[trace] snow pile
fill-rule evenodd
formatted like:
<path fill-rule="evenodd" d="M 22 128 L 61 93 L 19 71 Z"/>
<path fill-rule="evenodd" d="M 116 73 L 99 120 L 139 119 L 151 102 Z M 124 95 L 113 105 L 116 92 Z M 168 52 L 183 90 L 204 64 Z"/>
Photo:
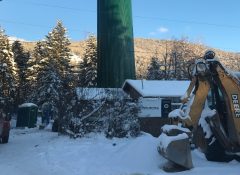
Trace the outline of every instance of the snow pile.
<path fill-rule="evenodd" d="M 175 129 L 178 130 L 188 133 L 192 132 L 187 128 L 184 128 L 180 126 L 174 125 L 165 125 L 161 128 L 164 133 L 168 133 L 170 131 Z"/>

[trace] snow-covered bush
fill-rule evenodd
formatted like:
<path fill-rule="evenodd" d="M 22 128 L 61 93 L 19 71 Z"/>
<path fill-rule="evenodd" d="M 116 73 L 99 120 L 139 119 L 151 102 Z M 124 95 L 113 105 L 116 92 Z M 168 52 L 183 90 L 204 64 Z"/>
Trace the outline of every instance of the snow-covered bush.
<path fill-rule="evenodd" d="M 136 136 L 140 133 L 140 126 L 137 115 L 139 109 L 136 103 L 133 102 L 128 100 L 122 99 L 124 100 L 117 101 L 108 107 L 107 111 L 106 109 L 107 115 L 107 129 L 105 133 L 108 138 L 117 137 L 121 138 L 122 137 L 131 136 L 135 137 Z"/>
<path fill-rule="evenodd" d="M 108 90 L 104 90 L 106 94 L 103 95 L 99 89 L 96 97 L 94 94 L 94 98 L 87 99 L 85 98 L 90 97 L 86 94 L 89 92 L 94 93 L 89 89 L 85 89 L 77 96 L 81 98 L 74 98 L 72 101 L 71 107 L 68 108 L 67 115 L 65 118 L 65 125 L 64 131 L 71 136 L 75 138 L 77 137 L 81 137 L 88 133 L 93 132 L 106 132 L 106 137 L 110 138 L 114 137 L 137 136 L 140 131 L 140 126 L 138 121 L 137 114 L 139 109 L 137 103 L 129 99 L 122 98 L 118 93 L 113 93 Z M 97 98 L 100 96 L 102 98 Z"/>
<path fill-rule="evenodd" d="M 102 130 L 102 125 L 104 125 L 99 123 L 104 123 L 102 120 L 100 112 L 105 103 L 105 99 L 94 98 L 97 96 L 92 96 L 92 91 L 87 88 L 80 88 L 82 89 L 77 89 L 77 95 L 75 94 L 67 108 L 66 116 L 64 118 L 64 132 L 65 132 L 71 136 L 76 137 L 80 137 L 90 132 L 94 132 Z"/>

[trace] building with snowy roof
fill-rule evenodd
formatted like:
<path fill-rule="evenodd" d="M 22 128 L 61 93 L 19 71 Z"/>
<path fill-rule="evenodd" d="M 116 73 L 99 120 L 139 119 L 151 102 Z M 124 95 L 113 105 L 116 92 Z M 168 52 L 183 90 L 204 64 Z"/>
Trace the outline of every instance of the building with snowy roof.
<path fill-rule="evenodd" d="M 170 122 L 168 118 L 168 113 L 174 109 L 179 108 L 181 104 L 181 98 L 185 93 L 191 81 L 177 81 L 155 80 L 126 80 L 123 85 L 122 89 L 133 99 L 137 99 L 140 105 L 140 109 L 139 116 L 141 124 L 141 129 L 146 132 L 150 133 L 155 136 L 157 136 L 160 134 L 161 126 Z"/>
<path fill-rule="evenodd" d="M 161 103 L 162 99 L 166 99 L 171 100 L 171 110 L 178 108 L 181 102 L 180 98 L 184 95 L 190 83 L 190 81 L 177 81 L 167 80 L 169 81 L 163 80 L 126 80 L 122 88 L 131 98 L 136 99 L 137 99 L 142 102 L 143 107 L 147 110 L 143 110 L 142 117 L 147 116 L 147 115 L 151 117 L 161 117 Z M 148 115 L 147 109 L 147 105 L 151 108 Z M 155 106 L 155 110 L 153 110 L 154 108 Z"/>

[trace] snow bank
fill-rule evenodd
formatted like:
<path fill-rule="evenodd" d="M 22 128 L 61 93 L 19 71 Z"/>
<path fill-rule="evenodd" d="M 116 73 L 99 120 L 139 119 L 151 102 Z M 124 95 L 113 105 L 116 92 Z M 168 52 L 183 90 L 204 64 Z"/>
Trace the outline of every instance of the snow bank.
<path fill-rule="evenodd" d="M 119 139 L 115 138 L 111 140 L 105 138 L 103 134 L 91 134 L 84 138 L 74 139 L 76 140 L 64 136 L 60 136 L 56 133 L 49 132 L 45 130 L 29 129 L 24 130 L 14 129 L 11 132 L 10 139 L 8 144 L 0 144 L 0 169 L 1 175 L 138 175 L 168 175 L 160 168 L 167 161 L 159 155 L 157 151 L 157 147 L 159 143 L 159 138 L 155 138 L 148 134 L 144 134 L 137 138 L 129 138 Z M 217 175 L 221 174 L 232 175 L 238 175 L 240 171 L 240 163 L 235 161 L 228 163 L 210 162 L 206 161 L 205 156 L 196 149 L 193 153 L 193 160 L 195 168 L 191 170 L 177 173 L 179 175 Z"/>
<path fill-rule="evenodd" d="M 145 134 L 135 139 L 131 139 L 124 142 L 126 143 L 118 143 L 116 149 L 109 160 L 109 166 L 111 166 L 114 168 L 114 172 L 116 172 L 112 174 L 121 174 L 124 172 L 127 174 L 136 173 L 140 173 L 147 174 L 155 172 L 159 172 L 163 171 L 159 169 L 159 167 L 164 161 L 164 160 L 159 154 L 157 151 L 158 139 L 155 138 L 148 134 Z"/>
<path fill-rule="evenodd" d="M 52 133 L 45 130 L 29 129 L 24 130 L 14 129 L 11 134 L 10 142 L 5 145 L 0 145 L 0 155 L 1 153 L 0 164 L 1 174 L 12 175 L 70 175 L 111 175 L 139 173 L 146 173 L 163 172 L 159 167 L 164 160 L 163 158 L 158 155 L 157 148 L 158 140 L 150 135 L 149 134 L 145 134 L 135 139 L 131 138 L 119 139 L 115 138 L 111 140 L 105 138 L 103 134 L 91 134 L 84 138 L 74 140 L 67 137 L 59 136 L 55 133 Z"/>

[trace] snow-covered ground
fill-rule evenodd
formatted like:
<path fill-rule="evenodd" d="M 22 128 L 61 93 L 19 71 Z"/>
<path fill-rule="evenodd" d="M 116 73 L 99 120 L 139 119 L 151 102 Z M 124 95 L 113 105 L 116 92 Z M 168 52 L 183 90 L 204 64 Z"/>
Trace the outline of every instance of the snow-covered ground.
<path fill-rule="evenodd" d="M 227 163 L 207 162 L 203 154 L 196 150 L 192 152 L 194 165 L 194 169 L 178 173 L 166 173 L 160 168 L 167 161 L 157 153 L 158 138 L 155 138 L 148 134 L 144 134 L 137 138 L 113 139 L 106 139 L 102 134 L 91 134 L 84 138 L 72 139 L 66 136 L 59 136 L 55 133 L 46 130 L 30 129 L 25 130 L 13 129 L 11 132 L 10 140 L 8 144 L 0 144 L 0 174 L 3 175 L 160 175 L 164 174 L 193 175 L 218 175 L 222 174 L 227 175 L 240 175 L 240 162 L 234 161 Z"/>

